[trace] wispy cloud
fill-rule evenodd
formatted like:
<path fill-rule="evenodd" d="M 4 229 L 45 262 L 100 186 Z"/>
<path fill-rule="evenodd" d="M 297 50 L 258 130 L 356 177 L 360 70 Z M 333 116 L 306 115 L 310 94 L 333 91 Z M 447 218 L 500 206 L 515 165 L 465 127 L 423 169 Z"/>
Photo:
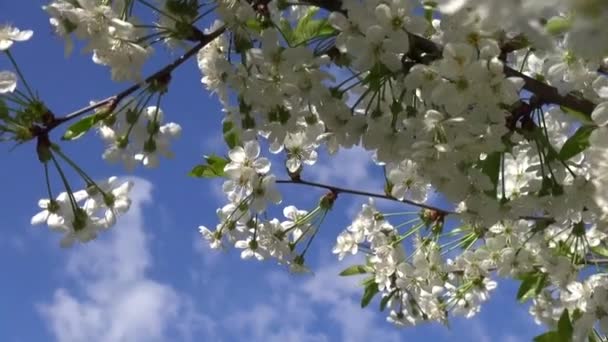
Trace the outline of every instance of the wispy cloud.
<path fill-rule="evenodd" d="M 149 182 L 137 178 L 134 189 L 132 208 L 113 230 L 100 240 L 70 251 L 66 267 L 66 272 L 74 282 L 74 289 L 64 288 L 55 289 L 52 299 L 48 302 L 39 304 L 38 308 L 58 341 L 78 342 L 79 341 L 128 342 L 175 340 L 166 338 L 168 332 L 179 335 L 184 339 L 189 339 L 193 336 L 195 328 L 211 333 L 213 328 L 213 322 L 207 317 L 197 312 L 188 297 L 182 295 L 174 288 L 167 284 L 152 279 L 147 273 L 153 262 L 150 253 L 145 231 L 143 210 L 146 203 L 150 202 L 152 188 Z"/>
<path fill-rule="evenodd" d="M 377 312 L 360 308 L 359 299 L 362 289 L 357 285 L 356 280 L 341 278 L 337 275 L 344 265 L 336 263 L 326 263 L 316 270 L 314 276 L 298 276 L 287 273 L 282 270 L 271 272 L 266 275 L 267 285 L 271 294 L 260 298 L 252 307 L 245 307 L 228 315 L 230 319 L 225 323 L 233 327 L 236 339 L 240 340 L 246 336 L 249 341 L 345 341 L 354 342 L 375 340 L 380 341 L 399 341 L 399 333 L 388 324 L 384 325 L 378 318 Z"/>
<path fill-rule="evenodd" d="M 324 158 L 317 164 L 305 170 L 305 176 L 310 176 L 313 180 L 334 185 L 352 187 L 356 187 L 361 190 L 373 190 L 382 189 L 382 179 L 377 177 L 372 177 L 371 167 L 373 167 L 371 160 L 371 153 L 360 147 L 355 147 L 350 149 L 342 149 L 335 155 Z"/>

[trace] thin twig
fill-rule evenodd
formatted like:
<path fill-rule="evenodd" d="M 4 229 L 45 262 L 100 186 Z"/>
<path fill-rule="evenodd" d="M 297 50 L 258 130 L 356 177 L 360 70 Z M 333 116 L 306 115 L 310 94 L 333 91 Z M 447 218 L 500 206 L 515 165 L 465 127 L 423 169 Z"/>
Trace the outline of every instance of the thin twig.
<path fill-rule="evenodd" d="M 144 81 L 135 84 L 114 95 L 88 106 L 84 107 L 62 117 L 57 118 L 37 134 L 48 134 L 51 130 L 65 122 L 73 119 L 105 105 L 109 105 L 111 110 L 122 100 L 147 84 L 164 76 L 168 76 L 174 70 L 196 54 L 204 47 L 223 33 L 227 29 L 223 26 L 209 34 L 200 33 L 200 38 L 198 43 L 181 56 L 169 64 L 147 77 Z"/>
<path fill-rule="evenodd" d="M 399 199 L 385 194 L 375 193 L 353 189 L 344 188 L 326 184 L 298 179 L 293 179 L 291 180 L 277 180 L 276 184 L 295 184 L 304 185 L 326 189 L 336 194 L 344 193 L 375 198 L 383 199 L 391 201 L 398 202 L 434 211 L 443 216 L 452 215 L 457 215 L 462 214 L 457 212 L 410 200 L 406 199 Z M 554 222 L 554 219 L 550 217 L 536 216 L 521 216 L 517 219 L 532 221 L 544 221 L 550 223 Z"/>
<path fill-rule="evenodd" d="M 426 209 L 432 210 L 444 215 L 458 214 L 455 212 L 425 204 L 405 199 L 401 200 L 394 197 L 383 194 L 369 192 L 345 188 L 314 182 L 302 180 L 277 180 L 276 183 L 279 184 L 298 184 L 311 186 L 315 187 L 322 188 L 329 190 L 337 194 L 341 193 L 345 193 L 369 197 L 384 199 L 392 201 L 399 202 Z"/>

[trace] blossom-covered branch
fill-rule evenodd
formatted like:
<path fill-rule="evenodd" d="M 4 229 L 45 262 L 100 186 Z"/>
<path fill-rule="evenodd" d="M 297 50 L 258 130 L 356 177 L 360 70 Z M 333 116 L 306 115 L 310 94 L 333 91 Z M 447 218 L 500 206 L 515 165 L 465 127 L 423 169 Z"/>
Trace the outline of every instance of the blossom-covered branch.
<path fill-rule="evenodd" d="M 146 78 L 141 82 L 135 84 L 125 89 L 114 95 L 101 100 L 61 117 L 54 118 L 49 125 L 36 134 L 45 134 L 67 121 L 72 120 L 91 111 L 106 106 L 108 107 L 103 109 L 111 113 L 115 109 L 118 103 L 138 90 L 147 85 L 157 82 L 161 84 L 168 84 L 172 71 L 194 56 L 204 47 L 219 36 L 224 33 L 226 27 L 221 27 L 208 34 L 204 34 L 198 30 L 199 34 L 197 36 L 198 42 L 181 56 Z"/>
<path fill-rule="evenodd" d="M 13 69 L 0 72 L 0 138 L 22 144 L 37 138 L 36 153 L 42 165 L 48 193 L 32 223 L 43 223 L 64 234 L 63 245 L 88 241 L 114 224 L 118 215 L 129 209 L 129 182 L 95 181 L 51 139 L 50 131 L 73 119 L 61 139 L 72 141 L 95 129 L 106 144 L 101 158 L 128 168 L 157 166 L 161 158 L 172 158 L 171 141 L 180 135 L 181 125 L 165 121 L 164 101 L 172 70 L 196 55 L 205 88 L 217 96 L 223 108 L 221 133 L 229 150 L 226 156 L 212 154 L 190 171 L 191 177 L 222 177 L 226 203 L 217 210 L 219 222 L 212 228 L 199 226 L 200 234 L 213 248 L 236 247 L 244 259 L 274 260 L 295 272 L 307 272 L 307 257 L 341 193 L 371 198 L 338 235 L 332 252 L 341 260 L 348 255 L 365 254 L 365 263 L 348 266 L 341 275 L 366 274 L 361 305 L 366 306 L 379 294 L 381 311 L 388 310 L 387 320 L 398 326 L 447 321 L 454 316 L 472 317 L 477 314 L 499 284 L 496 275 L 521 281 L 516 300 L 532 302 L 530 314 L 550 330 L 538 339 L 582 341 L 608 332 L 608 276 L 605 270 L 608 244 L 608 77 L 602 69 L 608 59 L 608 5 L 605 1 L 547 0 L 306 0 L 295 3 L 277 0 L 166 0 L 155 2 L 140 0 L 54 0 L 44 7 L 57 34 L 65 39 L 68 53 L 73 38 L 85 41 L 95 63 L 109 68 L 112 80 L 138 82 L 122 92 L 59 118 L 43 105 L 9 47 L 30 38 L 33 32 L 7 27 L 0 29 L 0 51 L 5 51 Z M 383 190 L 363 191 L 303 180 L 303 169 L 317 167 L 319 150 L 331 157 L 353 147 L 365 150 L 383 171 Z M 286 201 L 277 184 L 305 185 L 330 191 L 306 209 L 284 204 L 281 217 L 276 217 L 276 207 Z M 152 56 L 155 43 L 187 50 L 182 56 L 145 79 L 140 67 Z M 385 212 L 376 208 L 375 197 L 409 204 L 422 210 Z M 280 155 L 291 179 L 278 180 L 266 152 Z M 426 204 L 431 193 L 438 192 L 456 209 L 448 210 Z M 85 184 L 83 191 L 75 191 L 64 169 L 72 169 Z M 204 34 L 195 27 L 198 20 L 212 14 L 216 20 Z M 141 23 L 137 11 L 153 11 L 156 16 L 153 23 Z M 65 191 L 54 194 L 52 170 Z M 350 166 L 336 163 L 346 177 Z"/>

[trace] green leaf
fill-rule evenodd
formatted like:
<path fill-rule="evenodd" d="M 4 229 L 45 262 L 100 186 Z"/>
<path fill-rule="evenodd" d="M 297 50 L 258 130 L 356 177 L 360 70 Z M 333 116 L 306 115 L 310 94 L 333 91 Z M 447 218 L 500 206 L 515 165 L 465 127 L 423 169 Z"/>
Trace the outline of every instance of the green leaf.
<path fill-rule="evenodd" d="M 364 308 L 368 305 L 376 294 L 379 293 L 379 290 L 376 282 L 374 282 L 366 286 L 363 296 L 361 300 L 361 307 Z"/>
<path fill-rule="evenodd" d="M 294 38 L 293 36 L 294 34 L 293 29 L 289 21 L 283 18 L 281 18 L 278 25 L 280 29 L 283 36 L 290 45 Z"/>
<path fill-rule="evenodd" d="M 529 134 L 528 138 L 536 140 L 547 152 L 546 153 L 547 162 L 555 161 L 559 157 L 559 153 L 555 149 L 548 139 L 545 135 L 543 129 L 537 125 L 534 130 Z"/>
<path fill-rule="evenodd" d="M 437 7 L 437 3 L 434 1 L 426 1 L 423 3 L 424 13 L 424 17 L 427 22 L 430 23 L 432 22 L 433 18 L 435 12 Z"/>
<path fill-rule="evenodd" d="M 370 273 L 373 271 L 369 266 L 363 265 L 354 265 L 347 268 L 338 274 L 341 276 L 349 276 L 363 274 Z"/>
<path fill-rule="evenodd" d="M 314 19 L 314 17 L 320 8 L 314 7 L 310 7 L 307 11 L 305 15 L 301 17 L 294 30 L 292 31 L 290 45 L 297 45 L 320 36 L 327 36 L 335 34 L 336 30 L 330 25 L 327 19 Z"/>
<path fill-rule="evenodd" d="M 489 177 L 493 185 L 493 190 L 487 192 L 487 195 L 493 198 L 496 198 L 497 191 L 497 187 L 499 176 L 501 160 L 502 156 L 502 152 L 494 152 L 486 156 L 486 157 L 480 164 L 482 172 Z"/>
<path fill-rule="evenodd" d="M 588 338 L 588 342 L 602 342 L 598 337 L 595 329 L 593 329 L 591 333 L 590 331 Z"/>
<path fill-rule="evenodd" d="M 8 107 L 7 106 L 5 102 L 1 97 L 0 100 L 0 118 L 4 118 L 8 117 L 9 113 Z"/>
<path fill-rule="evenodd" d="M 227 159 L 215 155 L 205 156 L 207 164 L 201 164 L 196 166 L 190 171 L 189 176 L 200 178 L 209 178 L 222 177 L 225 175 L 224 168 L 229 162 Z"/>
<path fill-rule="evenodd" d="M 583 151 L 589 147 L 589 138 L 591 134 L 597 127 L 593 126 L 581 126 L 564 144 L 561 149 L 559 153 L 559 158 L 564 161 L 569 159 L 575 156 Z"/>
<path fill-rule="evenodd" d="M 563 341 L 571 341 L 572 339 L 573 331 L 573 327 L 571 322 L 570 319 L 569 313 L 567 309 L 564 309 L 562 314 L 558 322 L 558 331 L 557 331 L 562 342 Z"/>
<path fill-rule="evenodd" d="M 222 129 L 224 140 L 229 148 L 232 149 L 238 145 L 240 144 L 238 134 L 234 128 L 234 123 L 231 121 L 224 121 L 222 125 Z"/>
<path fill-rule="evenodd" d="M 542 272 L 538 271 L 534 271 L 525 274 L 521 276 L 522 282 L 518 290 L 517 294 L 517 298 L 521 303 L 525 302 L 530 299 L 539 294 L 546 285 L 547 280 L 547 276 Z"/>
<path fill-rule="evenodd" d="M 608 247 L 607 247 L 604 245 L 600 245 L 598 246 L 592 247 L 590 248 L 592 252 L 601 256 L 608 257 Z"/>
<path fill-rule="evenodd" d="M 554 331 L 551 331 L 534 337 L 533 341 L 536 342 L 556 342 L 560 341 L 560 337 L 558 333 Z"/>
<path fill-rule="evenodd" d="M 245 26 L 250 29 L 256 32 L 260 33 L 262 30 L 263 29 L 263 25 L 259 20 L 255 19 L 250 19 L 245 22 Z"/>
<path fill-rule="evenodd" d="M 101 111 L 95 114 L 84 118 L 68 127 L 67 131 L 63 134 L 62 140 L 74 140 L 79 138 L 87 132 L 96 124 L 106 118 L 109 113 L 105 111 Z"/>
<path fill-rule="evenodd" d="M 553 16 L 555 17 L 550 18 L 545 25 L 545 28 L 549 34 L 556 35 L 562 34 L 568 31 L 572 25 L 571 19 L 558 16 Z"/>
<path fill-rule="evenodd" d="M 567 309 L 564 309 L 563 312 L 558 321 L 557 330 L 551 331 L 535 337 L 534 340 L 536 342 L 572 342 L 573 328 L 570 318 L 570 316 Z"/>
<path fill-rule="evenodd" d="M 580 112 L 570 108 L 564 106 L 560 106 L 560 109 L 565 113 L 580 121 L 584 124 L 593 125 L 594 123 L 590 116 L 590 115 Z"/>
<path fill-rule="evenodd" d="M 383 297 L 380 303 L 380 310 L 381 312 L 384 311 L 387 305 L 390 300 L 395 294 L 397 291 L 398 290 L 393 290 L 391 293 Z"/>
<path fill-rule="evenodd" d="M 361 285 L 365 287 L 369 286 L 371 284 L 375 283 L 375 277 L 376 276 L 372 275 L 366 278 L 361 281 Z"/>

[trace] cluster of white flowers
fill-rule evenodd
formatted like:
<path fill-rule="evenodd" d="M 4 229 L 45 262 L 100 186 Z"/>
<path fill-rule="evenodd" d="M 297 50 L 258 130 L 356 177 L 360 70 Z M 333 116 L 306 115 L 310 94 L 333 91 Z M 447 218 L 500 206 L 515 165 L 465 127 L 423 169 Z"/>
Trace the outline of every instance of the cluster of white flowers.
<path fill-rule="evenodd" d="M 112 177 L 107 180 L 89 185 L 86 189 L 73 192 L 63 192 L 54 199 L 43 199 L 39 201 L 39 207 L 43 210 L 35 215 L 30 222 L 34 225 L 41 224 L 47 224 L 49 228 L 64 235 L 61 241 L 61 247 L 69 247 L 76 241 L 84 243 L 95 239 L 99 232 L 109 229 L 116 224 L 117 216 L 127 212 L 131 204 L 129 193 L 133 185 L 132 181 L 120 182 L 116 177 Z"/>
<path fill-rule="evenodd" d="M 78 38 L 87 41 L 86 51 L 93 51 L 93 61 L 98 64 L 110 66 L 112 75 L 112 79 L 116 81 L 133 80 L 141 80 L 141 68 L 152 52 L 152 48 L 143 44 L 140 39 L 145 36 L 145 31 L 125 19 L 115 8 L 125 9 L 123 1 L 116 1 L 113 8 L 108 1 L 98 0 L 79 0 L 75 1 L 63 0 L 57 0 L 43 7 L 50 17 L 50 22 L 56 33 L 66 39 L 66 54 L 72 51 L 72 43 L 68 35 L 73 34 Z"/>
<path fill-rule="evenodd" d="M 335 198 L 327 194 L 313 211 L 300 210 L 293 206 L 288 206 L 283 209 L 284 220 L 275 219 L 263 219 L 258 215 L 265 211 L 268 203 L 277 204 L 281 203 L 281 196 L 276 187 L 276 177 L 269 173 L 271 164 L 269 160 L 260 156 L 260 145 L 255 139 L 245 143 L 243 147 L 237 146 L 229 152 L 230 162 L 223 168 L 227 178 L 222 187 L 230 203 L 216 211 L 220 221 L 213 232 L 203 225 L 198 229 L 213 249 L 222 248 L 226 242 L 243 251 L 241 255 L 243 259 L 255 258 L 261 260 L 272 258 L 282 264 L 288 265 L 293 272 L 305 272 L 304 256 L 322 221 Z M 308 241 L 306 247 L 300 251 L 295 247 Z"/>
<path fill-rule="evenodd" d="M 368 286 L 375 286 L 381 292 L 386 304 L 391 310 L 387 320 L 401 326 L 409 326 L 430 321 L 446 322 L 448 312 L 469 317 L 480 311 L 480 304 L 489 298 L 489 292 L 497 286 L 496 282 L 490 279 L 490 273 L 496 260 L 490 258 L 487 250 L 482 248 L 472 252 L 465 252 L 454 260 L 442 259 L 442 250 L 438 240 L 422 239 L 418 232 L 424 225 L 421 221 L 409 228 L 405 233 L 401 234 L 398 228 L 404 225 L 394 226 L 375 208 L 374 202 L 370 200 L 370 204 L 365 204 L 357 217 L 349 227 L 339 235 L 333 251 L 341 259 L 347 253 L 356 254 L 361 250 L 358 246 L 365 246 L 364 250 L 367 255 L 367 264 L 364 268 L 365 272 L 370 274 Z M 412 234 L 416 234 L 413 253 L 407 256 L 402 241 Z"/>
<path fill-rule="evenodd" d="M 334 251 L 340 258 L 363 251 L 369 255 L 377 287 L 390 297 L 392 322 L 406 326 L 428 320 L 445 321 L 449 312 L 470 316 L 476 313 L 496 284 L 490 273 L 519 278 L 537 272 L 547 276 L 546 288 L 563 292 L 585 269 L 584 259 L 608 243 L 605 219 L 608 207 L 606 110 L 602 102 L 592 114 L 593 122 L 570 116 L 567 107 L 537 105 L 524 90 L 529 82 L 543 82 L 560 95 L 575 94 L 597 104 L 606 100 L 608 79 L 601 70 L 607 32 L 597 21 L 608 18 L 608 10 L 601 2 L 552 1 L 439 1 L 440 17 L 416 15 L 423 3 L 413 0 L 340 1 L 342 12 L 329 13 L 327 23 L 334 28 L 333 51 L 291 44 L 289 34 L 270 25 L 261 28 L 247 24 L 255 15 L 246 1 L 228 1 L 220 3 L 219 17 L 228 28 L 250 38 L 247 45 L 223 36 L 200 51 L 198 60 L 206 89 L 219 95 L 232 131 L 246 144 L 261 137 L 267 139 L 272 153 L 284 151 L 289 173 L 299 175 L 303 164 L 314 165 L 318 148 L 325 147 L 331 153 L 358 145 L 374 153 L 374 162 L 384 166 L 388 193 L 395 199 L 425 203 L 432 188 L 457 205 L 457 213 L 465 229 L 453 232 L 457 246 L 467 245 L 467 252 L 443 262 L 441 256 L 454 248 L 444 249 L 440 240 L 418 237 L 411 263 L 396 242 L 402 235 L 369 205 L 339 237 Z M 270 5 L 264 8 L 264 15 L 276 22 L 297 21 L 308 13 L 301 10 L 284 11 Z M 239 198 L 249 195 L 230 182 L 229 190 Z M 518 117 L 517 110 L 523 103 L 532 108 Z M 238 94 L 238 107 L 231 104 L 230 91 Z M 429 50 L 414 43 L 421 40 L 435 48 Z M 237 247 L 244 248 L 253 240 L 241 240 Z M 335 62 L 343 71 L 326 67 Z M 535 296 L 541 298 L 544 290 L 539 288 Z M 550 317 L 556 323 L 561 311 Z M 219 236 L 205 233 L 210 240 Z M 230 47 L 238 43 L 237 53 Z"/>
<path fill-rule="evenodd" d="M 267 219 L 269 206 L 282 203 L 270 161 L 262 155 L 261 144 L 274 154 L 283 154 L 290 179 L 279 182 L 303 183 L 303 169 L 315 165 L 320 148 L 332 153 L 358 145 L 373 154 L 373 161 L 384 169 L 386 198 L 426 207 L 420 217 L 393 225 L 388 218 L 404 216 L 379 213 L 373 202 L 368 203 L 345 230 L 339 234 L 333 251 L 341 261 L 346 255 L 367 254 L 366 264 L 357 266 L 355 273 L 366 273 L 364 301 L 381 292 L 383 306 L 390 309 L 388 320 L 402 327 L 429 321 L 446 322 L 450 315 L 475 316 L 497 285 L 493 274 L 522 280 L 518 299 L 534 301 L 530 312 L 538 322 L 559 330 L 564 313 L 572 323 L 574 340 L 583 341 L 593 333 L 608 334 L 608 277 L 604 268 L 589 269 L 599 256 L 608 256 L 608 31 L 608 3 L 602 0 L 440 0 L 343 0 L 311 2 L 333 12 L 319 12 L 317 8 L 307 8 L 305 0 L 295 7 L 278 1 L 217 0 L 213 6 L 218 20 L 206 33 L 222 27 L 227 31 L 199 50 L 197 58 L 206 88 L 217 95 L 224 108 L 223 132 L 230 149 L 223 171 L 226 179 L 222 187 L 229 203 L 216 211 L 220 221 L 213 231 L 201 225 L 200 234 L 216 249 L 229 244 L 239 249 L 243 259 L 274 259 L 298 272 L 305 271 L 304 257 L 341 188 L 308 183 L 331 190 L 312 211 L 286 206 L 283 219 Z M 71 34 L 86 41 L 96 63 L 111 67 L 113 80 L 141 80 L 140 69 L 151 53 L 144 26 L 157 29 L 153 35 L 173 47 L 192 39 L 199 8 L 196 2 L 164 2 L 158 25 L 139 25 L 132 13 L 133 1 L 77 0 L 54 0 L 45 8 L 57 33 L 68 41 Z M 164 124 L 161 108 L 125 99 L 120 109 L 100 119 L 98 131 L 108 146 L 102 157 L 109 162 L 123 162 L 127 168 L 156 166 L 160 155 L 170 158 L 169 142 L 182 131 L 177 123 Z M 43 211 L 31 219 L 66 234 L 61 245 L 88 241 L 115 223 L 116 215 L 128 210 L 130 182 L 120 184 L 113 178 L 76 192 L 70 191 L 39 203 Z M 33 33 L 6 26 L 0 28 L 0 51 L 5 51 L 16 41 L 28 40 Z M 0 95 L 7 96 L 16 90 L 17 74 L 0 70 Z M 454 212 L 429 206 L 430 190 L 440 193 L 457 208 Z M 447 215 L 458 216 L 460 226 L 447 230 L 443 222 Z"/>
<path fill-rule="evenodd" d="M 181 132 L 181 125 L 172 122 L 163 124 L 164 114 L 162 110 L 154 105 L 138 110 L 131 100 L 126 100 L 127 104 L 122 109 L 112 114 L 110 118 L 103 121 L 99 128 L 99 134 L 108 146 L 103 154 L 103 159 L 111 163 L 122 162 L 129 171 L 133 170 L 136 165 L 140 163 L 149 168 L 158 167 L 160 155 L 171 159 L 174 153 L 169 149 L 171 140 L 177 138 Z"/>
<path fill-rule="evenodd" d="M 585 268 L 583 264 L 574 265 L 566 256 L 554 254 L 555 246 L 558 242 L 563 246 L 583 248 L 593 246 L 606 239 L 606 235 L 599 232 L 595 226 L 588 228 L 578 224 L 570 235 L 576 236 L 573 242 L 559 237 L 565 233 L 552 223 L 543 233 L 535 233 L 533 224 L 525 220 L 499 223 L 487 229 L 483 227 L 461 227 L 450 234 L 442 235 L 436 231 L 424 236 L 421 227 L 436 223 L 423 216 L 421 222 L 410 224 L 413 220 L 394 226 L 375 207 L 371 199 L 369 204 L 365 204 L 351 225 L 339 235 L 333 251 L 341 259 L 347 254 L 365 252 L 367 263 L 359 273 L 368 273 L 375 283 L 366 282 L 378 288 L 391 311 L 387 319 L 400 326 L 408 326 L 430 321 L 445 322 L 449 314 L 471 317 L 480 311 L 481 304 L 489 299 L 489 293 L 498 285 L 491 275 L 494 271 L 502 277 L 530 278 L 535 285 L 542 284 L 539 288 L 530 287 L 532 291 L 537 291 L 531 313 L 537 321 L 554 326 L 565 308 L 582 316 L 575 323 L 575 335 L 584 341 L 596 322 L 600 322 L 600 334 L 608 333 L 605 314 L 607 277 L 605 273 L 593 275 L 581 282 L 579 272 Z M 467 250 L 453 259 L 447 257 L 446 250 L 465 245 Z M 412 253 L 407 255 L 402 244 L 405 237 L 415 236 Z M 452 234 L 459 230 L 459 235 Z M 585 255 L 585 250 L 578 255 Z"/>

